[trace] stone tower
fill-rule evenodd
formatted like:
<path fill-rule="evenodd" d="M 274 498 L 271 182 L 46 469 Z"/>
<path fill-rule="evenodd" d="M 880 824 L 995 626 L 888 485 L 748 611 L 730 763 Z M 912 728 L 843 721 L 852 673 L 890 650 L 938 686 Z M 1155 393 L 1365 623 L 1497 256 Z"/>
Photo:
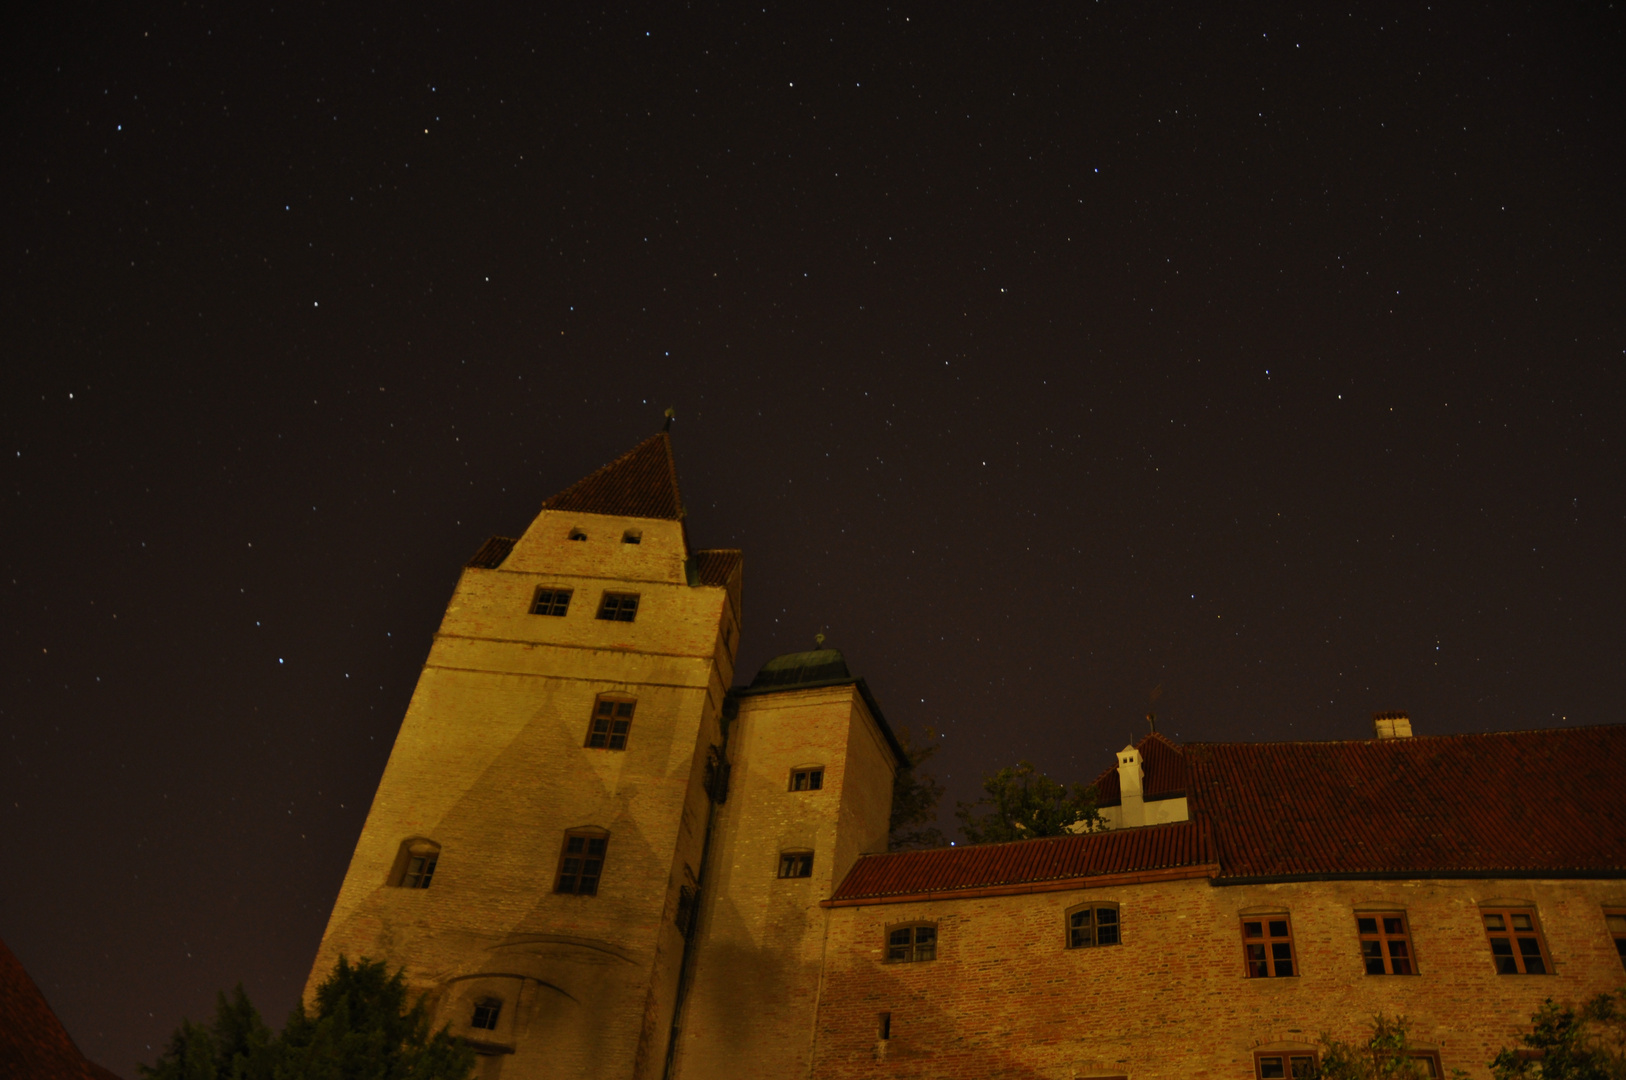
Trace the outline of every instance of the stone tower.
<path fill-rule="evenodd" d="M 741 553 L 689 550 L 669 436 L 662 432 L 545 503 L 520 539 L 492 538 L 464 569 L 431 647 L 326 929 L 306 991 L 308 997 L 341 955 L 385 959 L 434 1003 L 435 1019 L 480 1048 L 484 1077 L 660 1077 L 667 1066 L 668 1040 L 714 795 L 726 781 L 722 718 L 740 627 Z"/>

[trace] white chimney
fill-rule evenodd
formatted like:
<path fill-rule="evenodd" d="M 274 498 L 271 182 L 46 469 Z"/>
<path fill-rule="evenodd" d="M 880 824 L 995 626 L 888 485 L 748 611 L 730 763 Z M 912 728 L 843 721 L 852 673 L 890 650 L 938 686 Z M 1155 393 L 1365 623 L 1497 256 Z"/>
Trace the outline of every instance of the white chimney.
<path fill-rule="evenodd" d="M 1118 753 L 1118 773 L 1120 785 L 1121 811 L 1119 827 L 1137 827 L 1146 824 L 1144 800 L 1142 756 L 1131 743 Z"/>
<path fill-rule="evenodd" d="M 1375 738 L 1381 740 L 1400 738 L 1409 738 L 1413 735 L 1411 723 L 1407 712 L 1380 712 L 1373 715 Z"/>

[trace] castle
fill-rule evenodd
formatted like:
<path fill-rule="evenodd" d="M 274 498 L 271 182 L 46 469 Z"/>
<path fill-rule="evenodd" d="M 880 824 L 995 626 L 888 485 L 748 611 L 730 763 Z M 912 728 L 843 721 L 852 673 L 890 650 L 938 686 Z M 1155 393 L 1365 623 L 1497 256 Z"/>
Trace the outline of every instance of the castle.
<path fill-rule="evenodd" d="M 522 537 L 490 539 L 463 570 L 414 692 L 312 968 L 307 997 L 340 956 L 384 958 L 432 1001 L 435 1019 L 478 1049 L 482 1079 L 762 1077 L 1291 1078 L 1313 1063 L 1320 1032 L 1360 1039 L 1375 1012 L 1408 1016 L 1419 1067 L 1436 1076 L 1460 1067 L 1481 1078 L 1496 1047 L 1512 1043 L 1543 999 L 1580 999 L 1626 983 L 1626 726 L 1415 738 L 1405 715 L 1381 715 L 1369 742 L 1177 745 L 1155 735 L 1124 749 L 1097 782 L 1108 831 L 1001 844 L 887 853 L 893 775 L 907 759 L 874 697 L 833 648 L 778 657 L 736 689 L 734 666 L 741 630 L 741 552 L 690 549 L 669 436 L 664 432 L 548 500 Z"/>

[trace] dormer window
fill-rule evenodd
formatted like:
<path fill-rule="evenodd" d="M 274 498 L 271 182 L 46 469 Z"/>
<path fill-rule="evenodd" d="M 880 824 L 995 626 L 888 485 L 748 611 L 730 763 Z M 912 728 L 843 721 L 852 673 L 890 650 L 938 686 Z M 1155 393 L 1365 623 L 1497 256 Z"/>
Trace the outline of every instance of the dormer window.
<path fill-rule="evenodd" d="M 641 544 L 641 531 L 630 529 L 624 532 L 622 540 L 623 544 Z"/>
<path fill-rule="evenodd" d="M 568 535 L 568 539 L 572 541 L 587 541 L 587 534 L 579 528 L 572 528 Z"/>

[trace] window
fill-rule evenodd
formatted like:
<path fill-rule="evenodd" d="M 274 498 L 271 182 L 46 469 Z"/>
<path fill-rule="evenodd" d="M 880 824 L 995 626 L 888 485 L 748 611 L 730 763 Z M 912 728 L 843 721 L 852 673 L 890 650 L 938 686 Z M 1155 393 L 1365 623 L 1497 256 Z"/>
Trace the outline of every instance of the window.
<path fill-rule="evenodd" d="M 622 751 L 626 748 L 635 707 L 635 699 L 619 696 L 601 695 L 596 699 L 586 745 L 590 748 L 603 748 Z"/>
<path fill-rule="evenodd" d="M 1499 974 L 1547 974 L 1549 969 L 1549 960 L 1536 918 L 1534 909 L 1513 909 L 1481 910 L 1490 943 L 1493 961 Z"/>
<path fill-rule="evenodd" d="M 437 866 L 440 848 L 438 844 L 424 838 L 415 838 L 402 842 L 389 883 L 403 888 L 424 889 L 429 888 Z"/>
<path fill-rule="evenodd" d="M 624 532 L 622 540 L 623 544 L 641 544 L 641 532 L 637 530 L 633 530 L 629 529 Z"/>
<path fill-rule="evenodd" d="M 471 1021 L 471 1026 L 478 1029 L 491 1030 L 496 1030 L 502 1004 L 500 1000 L 492 998 L 482 998 L 475 1004 Z"/>
<path fill-rule="evenodd" d="M 1317 1074 L 1317 1056 L 1312 1050 L 1256 1053 L 1256 1077 L 1260 1080 L 1304 1080 Z"/>
<path fill-rule="evenodd" d="M 888 931 L 887 942 L 887 962 L 908 962 L 929 961 L 935 959 L 937 934 L 935 925 L 917 924 L 894 928 Z"/>
<path fill-rule="evenodd" d="M 1248 978 L 1277 977 L 1290 977 L 1295 975 L 1292 939 L 1288 915 L 1283 914 L 1257 917 L 1245 917 L 1242 922 Z"/>
<path fill-rule="evenodd" d="M 577 528 L 572 528 L 568 535 L 568 539 L 572 541 L 587 541 L 587 534 L 583 531 Z"/>
<path fill-rule="evenodd" d="M 1415 975 L 1408 929 L 1403 912 L 1387 913 L 1357 914 L 1357 926 L 1366 973 L 1370 975 Z"/>
<path fill-rule="evenodd" d="M 602 869 L 608 840 L 607 834 L 598 831 L 578 830 L 567 833 L 560 861 L 556 892 L 583 895 L 595 895 Z"/>
<path fill-rule="evenodd" d="M 1119 910 L 1117 904 L 1097 903 L 1068 911 L 1067 916 L 1068 948 L 1078 948 L 1119 944 Z"/>
<path fill-rule="evenodd" d="M 631 622 L 635 619 L 639 602 L 639 595 L 607 592 L 603 595 L 597 616 L 599 620 Z"/>
<path fill-rule="evenodd" d="M 1626 967 L 1626 909 L 1605 909 L 1605 922 L 1623 964 Z"/>
<path fill-rule="evenodd" d="M 1407 1057 L 1413 1066 L 1415 1075 L 1435 1080 L 1444 1076 L 1443 1069 L 1437 1053 L 1430 1051 L 1414 1051 L 1407 1052 Z"/>
<path fill-rule="evenodd" d="M 880 1040 L 889 1040 L 891 1037 L 891 1012 L 882 1012 L 878 1014 L 878 1034 Z"/>
<path fill-rule="evenodd" d="M 530 610 L 532 614 L 561 617 L 566 615 L 573 592 L 571 589 L 549 588 L 538 588 Z"/>
<path fill-rule="evenodd" d="M 791 775 L 790 791 L 814 791 L 822 789 L 823 767 L 794 770 Z"/>
<path fill-rule="evenodd" d="M 812 877 L 813 853 L 809 851 L 783 852 L 780 857 L 778 877 L 783 878 L 808 878 Z"/>

